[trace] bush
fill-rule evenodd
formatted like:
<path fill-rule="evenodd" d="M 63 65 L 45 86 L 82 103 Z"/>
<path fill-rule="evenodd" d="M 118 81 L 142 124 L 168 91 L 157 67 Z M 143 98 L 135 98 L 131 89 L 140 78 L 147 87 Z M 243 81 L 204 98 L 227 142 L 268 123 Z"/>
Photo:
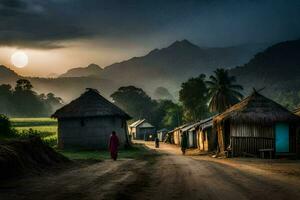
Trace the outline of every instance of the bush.
<path fill-rule="evenodd" d="M 12 132 L 11 127 L 11 123 L 8 117 L 2 114 L 0 114 L 0 135 L 10 135 Z"/>

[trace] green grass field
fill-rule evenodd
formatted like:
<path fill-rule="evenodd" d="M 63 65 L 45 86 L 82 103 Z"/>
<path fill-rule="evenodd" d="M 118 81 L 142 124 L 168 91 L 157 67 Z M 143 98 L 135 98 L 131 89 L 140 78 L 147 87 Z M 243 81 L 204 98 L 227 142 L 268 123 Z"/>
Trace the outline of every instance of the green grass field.
<path fill-rule="evenodd" d="M 40 136 L 43 141 L 44 141 L 51 146 L 55 146 L 57 142 L 57 121 L 56 119 L 48 118 L 11 118 L 12 127 L 17 130 L 19 135 L 21 136 L 27 134 L 31 130 L 36 134 Z"/>
<path fill-rule="evenodd" d="M 40 136 L 42 140 L 48 144 L 56 149 L 57 139 L 57 120 L 49 118 L 10 118 L 13 128 L 17 130 L 17 134 L 22 137 L 28 135 L 29 133 Z M 106 150 L 98 151 L 94 150 L 61 150 L 57 149 L 57 151 L 72 160 L 101 160 L 110 159 L 110 153 Z M 130 158 L 135 159 L 146 155 L 148 151 L 144 147 L 140 145 L 136 145 L 128 149 L 120 150 L 119 153 L 119 158 Z"/>

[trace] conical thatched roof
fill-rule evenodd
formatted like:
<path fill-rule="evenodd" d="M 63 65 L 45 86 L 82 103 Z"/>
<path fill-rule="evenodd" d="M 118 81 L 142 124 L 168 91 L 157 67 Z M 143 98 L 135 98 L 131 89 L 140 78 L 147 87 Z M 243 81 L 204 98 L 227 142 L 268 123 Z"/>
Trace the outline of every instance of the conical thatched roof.
<path fill-rule="evenodd" d="M 126 119 L 130 119 L 131 117 L 126 113 L 118 107 L 100 95 L 100 94 L 97 90 L 89 88 L 86 89 L 88 90 L 84 93 L 78 98 L 61 108 L 56 111 L 52 116 L 53 117 L 58 118 L 62 118 L 85 117 L 108 116 L 118 116 Z"/>
<path fill-rule="evenodd" d="M 267 98 L 255 91 L 252 94 L 240 102 L 234 105 L 225 111 L 214 118 L 214 122 L 220 122 L 224 120 L 229 119 L 234 122 L 257 123 L 262 123 L 285 122 L 296 122 L 300 121 L 300 118 L 279 104 Z"/>

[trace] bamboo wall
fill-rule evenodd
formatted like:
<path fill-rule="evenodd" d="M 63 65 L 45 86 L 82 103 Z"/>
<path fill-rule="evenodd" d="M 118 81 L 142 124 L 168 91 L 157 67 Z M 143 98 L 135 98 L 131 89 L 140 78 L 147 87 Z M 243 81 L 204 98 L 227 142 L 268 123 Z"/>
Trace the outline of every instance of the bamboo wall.
<path fill-rule="evenodd" d="M 259 153 L 259 149 L 274 149 L 274 130 L 273 126 L 270 125 L 266 126 L 259 125 L 243 124 L 230 124 L 230 144 L 233 156 L 239 156 L 243 154 L 244 152 L 249 154 L 258 155 Z"/>
<path fill-rule="evenodd" d="M 265 126 L 261 125 L 243 124 L 230 124 L 230 127 L 231 137 L 257 137 L 270 138 L 274 138 L 274 129 L 272 125 Z"/>
<path fill-rule="evenodd" d="M 259 149 L 274 149 L 274 139 L 270 138 L 254 137 L 231 137 L 231 141 L 232 153 L 233 156 L 239 156 L 243 155 L 244 152 L 247 153 L 255 155 L 258 155 L 259 153 Z"/>

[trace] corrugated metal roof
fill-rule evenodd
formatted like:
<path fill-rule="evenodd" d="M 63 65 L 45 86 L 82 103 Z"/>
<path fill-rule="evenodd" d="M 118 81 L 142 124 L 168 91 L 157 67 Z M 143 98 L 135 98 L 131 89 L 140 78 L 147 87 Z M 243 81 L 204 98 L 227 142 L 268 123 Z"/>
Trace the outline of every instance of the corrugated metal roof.
<path fill-rule="evenodd" d="M 134 122 L 130 125 L 128 126 L 133 128 L 139 125 L 140 124 L 145 121 L 145 119 L 142 119 L 138 120 Z"/>

